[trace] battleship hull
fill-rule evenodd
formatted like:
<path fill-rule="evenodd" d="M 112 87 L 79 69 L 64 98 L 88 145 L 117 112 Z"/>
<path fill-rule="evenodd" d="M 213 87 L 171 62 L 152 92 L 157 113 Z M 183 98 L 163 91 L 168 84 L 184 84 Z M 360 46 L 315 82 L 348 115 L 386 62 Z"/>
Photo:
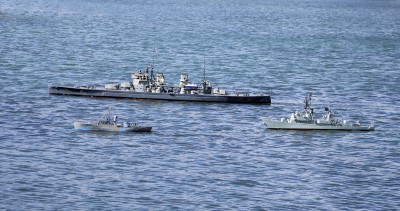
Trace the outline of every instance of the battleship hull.
<path fill-rule="evenodd" d="M 89 131 L 99 131 L 118 132 L 151 132 L 152 127 L 140 126 L 125 127 L 114 125 L 100 124 L 92 123 L 74 122 L 73 125 L 76 130 Z"/>
<path fill-rule="evenodd" d="M 180 101 L 210 102 L 231 103 L 236 103 L 259 104 L 271 104 L 271 97 L 266 95 L 224 95 L 202 94 L 190 94 L 168 93 L 159 93 L 141 92 L 137 92 L 129 90 L 109 90 L 97 88 L 85 87 L 56 86 L 55 86 L 49 86 L 49 94 L 54 95 L 84 96 L 89 97 L 99 97 L 116 98 L 139 99 L 157 100 Z"/>
<path fill-rule="evenodd" d="M 317 130 L 338 131 L 373 131 L 375 127 L 371 126 L 367 126 L 345 125 L 333 125 L 310 123 L 290 123 L 288 122 L 275 120 L 267 118 L 262 118 L 262 120 L 264 124 L 268 129 L 281 130 Z"/>

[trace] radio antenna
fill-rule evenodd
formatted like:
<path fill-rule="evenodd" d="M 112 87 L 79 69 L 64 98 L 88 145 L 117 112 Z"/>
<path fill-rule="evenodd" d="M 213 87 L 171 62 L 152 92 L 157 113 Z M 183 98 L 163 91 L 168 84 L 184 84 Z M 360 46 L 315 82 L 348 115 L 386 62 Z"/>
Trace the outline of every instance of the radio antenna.
<path fill-rule="evenodd" d="M 205 69 L 205 57 L 204 55 L 203 64 L 203 83 L 205 83 L 206 67 Z"/>

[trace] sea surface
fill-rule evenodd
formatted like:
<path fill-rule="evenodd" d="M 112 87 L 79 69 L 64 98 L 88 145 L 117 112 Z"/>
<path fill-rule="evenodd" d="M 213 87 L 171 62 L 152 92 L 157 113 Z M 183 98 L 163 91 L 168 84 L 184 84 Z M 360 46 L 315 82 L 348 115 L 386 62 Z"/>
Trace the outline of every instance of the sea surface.
<path fill-rule="evenodd" d="M 400 0 L 395 0 L 202 0 L 198 1 L 182 0 L 34 0 L 0 0 L 0 210 L 400 210 Z M 272 105 L 251 105 L 105 99 L 48 95 L 48 85 L 102 85 L 108 83 L 130 81 L 130 73 L 154 62 L 156 72 L 163 72 L 168 83 L 179 83 L 180 73 L 188 73 L 191 81 L 200 82 L 205 63 L 206 77 L 214 86 L 231 90 L 272 94 Z M 377 130 L 373 132 L 296 132 L 267 130 L 260 117 L 281 118 L 302 107 L 304 97 L 313 94 L 312 104 L 318 117 L 322 116 L 324 107 L 329 106 L 340 119 L 359 120 L 364 124 L 373 124 Z M 153 126 L 153 132 L 144 134 L 79 132 L 73 129 L 73 121 L 97 120 L 110 105 L 121 119 Z"/>

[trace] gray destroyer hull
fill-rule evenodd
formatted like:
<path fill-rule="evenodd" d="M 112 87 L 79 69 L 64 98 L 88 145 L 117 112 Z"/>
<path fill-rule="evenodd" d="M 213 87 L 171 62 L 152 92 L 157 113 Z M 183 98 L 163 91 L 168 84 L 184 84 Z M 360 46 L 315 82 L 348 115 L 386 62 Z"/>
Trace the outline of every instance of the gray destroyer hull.
<path fill-rule="evenodd" d="M 314 130 L 345 131 L 373 131 L 375 127 L 371 126 L 366 126 L 334 125 L 318 124 L 314 122 L 312 123 L 296 123 L 298 122 L 290 123 L 288 122 L 275 120 L 267 118 L 262 118 L 262 120 L 264 124 L 268 129 L 281 130 Z"/>
<path fill-rule="evenodd" d="M 97 88 L 85 87 L 59 86 L 49 86 L 49 94 L 54 95 L 82 96 L 91 97 L 121 98 L 132 99 L 164 100 L 171 101 L 183 101 L 206 102 L 235 103 L 262 104 L 271 104 L 271 97 L 267 95 L 225 95 L 203 94 L 190 94 L 168 93 L 137 92 L 129 90 L 109 90 Z"/>

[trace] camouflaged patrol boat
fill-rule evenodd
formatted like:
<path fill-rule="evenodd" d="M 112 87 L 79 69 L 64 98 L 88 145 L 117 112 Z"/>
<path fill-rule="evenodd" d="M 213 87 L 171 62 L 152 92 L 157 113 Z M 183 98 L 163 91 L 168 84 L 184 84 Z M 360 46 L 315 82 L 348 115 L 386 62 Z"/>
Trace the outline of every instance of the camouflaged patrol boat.
<path fill-rule="evenodd" d="M 268 129 L 283 130 L 325 130 L 348 131 L 373 131 L 375 126 L 369 125 L 361 125 L 357 120 L 354 124 L 346 120 L 341 121 L 341 120 L 335 118 L 332 110 L 327 107 L 325 109 L 326 114 L 324 115 L 322 119 L 314 119 L 314 110 L 311 106 L 311 93 L 305 100 L 304 114 L 301 114 L 297 111 L 291 114 L 289 118 L 284 117 L 280 120 L 276 120 L 269 118 L 265 117 L 261 118 L 263 122 Z"/>
<path fill-rule="evenodd" d="M 118 122 L 118 118 L 115 114 L 114 116 L 113 114 L 111 106 L 106 112 L 98 121 L 90 122 L 74 122 L 73 125 L 76 130 L 91 131 L 99 131 L 120 132 L 151 132 L 152 128 L 147 126 L 142 126 L 136 123 L 132 123 L 126 122 L 120 123 Z"/>

